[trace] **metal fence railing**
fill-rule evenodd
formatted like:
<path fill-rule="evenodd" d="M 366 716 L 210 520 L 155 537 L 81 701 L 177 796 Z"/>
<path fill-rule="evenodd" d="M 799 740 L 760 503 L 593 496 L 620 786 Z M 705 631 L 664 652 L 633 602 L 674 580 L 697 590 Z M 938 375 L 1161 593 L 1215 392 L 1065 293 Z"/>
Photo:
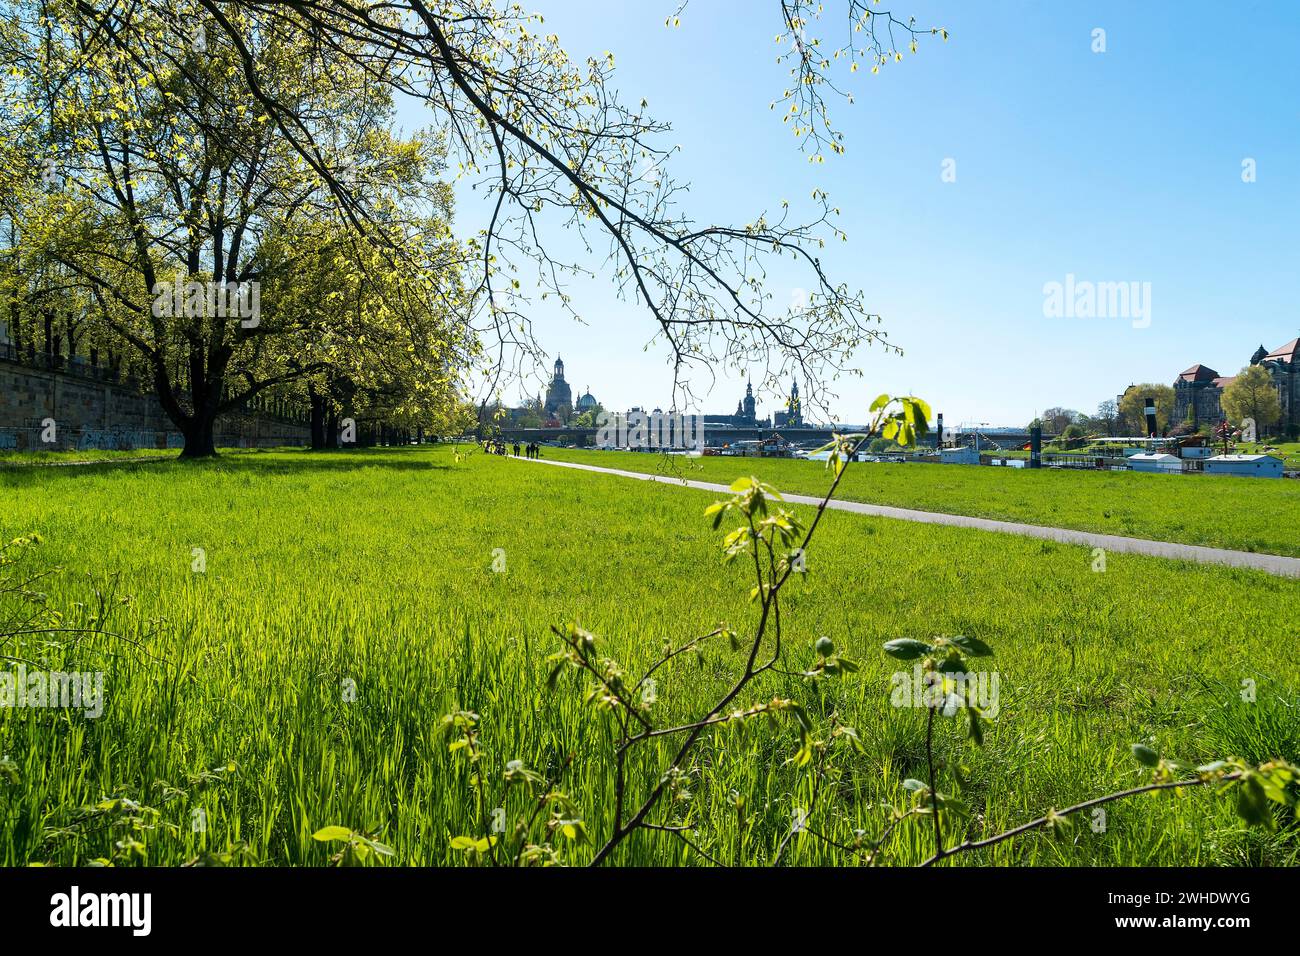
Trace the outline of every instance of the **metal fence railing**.
<path fill-rule="evenodd" d="M 31 346 L 20 348 L 11 342 L 0 342 L 0 361 L 7 361 L 41 371 L 51 372 L 91 381 L 104 382 L 138 390 L 141 384 L 133 375 L 121 380 L 110 367 L 90 363 L 85 357 L 77 356 L 70 359 L 62 355 L 50 355 Z"/>

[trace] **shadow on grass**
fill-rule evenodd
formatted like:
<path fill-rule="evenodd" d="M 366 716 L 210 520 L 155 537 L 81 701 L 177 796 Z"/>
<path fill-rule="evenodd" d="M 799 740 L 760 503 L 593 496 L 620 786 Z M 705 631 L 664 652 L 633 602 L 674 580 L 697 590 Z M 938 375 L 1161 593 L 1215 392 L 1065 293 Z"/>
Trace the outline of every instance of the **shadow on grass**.
<path fill-rule="evenodd" d="M 101 474 L 107 471 L 146 469 L 151 473 L 205 470 L 221 473 L 249 472 L 260 476 L 277 475 L 339 473 L 371 468 L 402 472 L 447 471 L 452 467 L 441 461 L 429 460 L 429 452 L 435 448 L 450 452 L 452 445 L 398 448 L 394 447 L 315 451 L 295 448 L 265 449 L 225 449 L 215 458 L 191 460 L 176 456 L 78 461 L 75 451 L 68 453 L 65 461 L 49 460 L 28 463 L 0 462 L 0 489 L 49 488 L 79 479 L 88 473 Z"/>

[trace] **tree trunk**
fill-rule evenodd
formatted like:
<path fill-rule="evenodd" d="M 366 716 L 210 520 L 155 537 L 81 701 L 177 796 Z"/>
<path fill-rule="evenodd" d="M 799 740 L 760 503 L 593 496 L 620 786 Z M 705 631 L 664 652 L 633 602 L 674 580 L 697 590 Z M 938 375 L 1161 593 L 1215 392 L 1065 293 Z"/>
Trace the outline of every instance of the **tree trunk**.
<path fill-rule="evenodd" d="M 318 450 L 326 448 L 326 402 L 324 396 L 318 393 L 314 387 L 309 384 L 308 391 L 310 415 L 311 449 Z"/>
<path fill-rule="evenodd" d="M 180 457 L 184 459 L 197 459 L 215 457 L 217 453 L 215 447 L 215 419 L 207 415 L 195 415 L 181 426 L 185 441 Z"/>
<path fill-rule="evenodd" d="M 16 293 L 11 298 L 9 313 L 10 317 L 9 324 L 15 356 L 21 359 L 21 354 L 23 343 L 23 332 L 21 312 L 18 307 Z"/>
<path fill-rule="evenodd" d="M 196 378 L 199 384 L 191 387 L 192 412 L 188 414 L 176 399 L 167 376 L 165 364 L 156 361 L 153 366 L 154 390 L 169 418 L 181 431 L 184 437 L 184 445 L 180 456 L 183 460 L 216 457 L 215 432 L 219 387 L 210 387 L 205 380 Z"/>
<path fill-rule="evenodd" d="M 337 411 L 331 410 L 326 417 L 325 443 L 324 447 L 328 449 L 337 449 L 339 446 L 339 433 L 340 423 L 339 416 Z"/>

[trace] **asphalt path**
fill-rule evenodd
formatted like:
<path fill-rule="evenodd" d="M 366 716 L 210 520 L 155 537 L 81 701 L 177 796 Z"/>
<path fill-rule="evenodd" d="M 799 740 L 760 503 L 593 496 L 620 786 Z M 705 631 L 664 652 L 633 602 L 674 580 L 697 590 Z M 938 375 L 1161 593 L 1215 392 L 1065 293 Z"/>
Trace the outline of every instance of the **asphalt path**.
<path fill-rule="evenodd" d="M 964 528 L 1043 539 L 1092 548 L 1100 548 L 1111 553 L 1130 553 L 1161 558 L 1252 569 L 1284 577 L 1300 577 L 1300 558 L 1176 543 L 981 518 L 892 507 L 836 499 L 829 502 L 828 509 L 899 520 Z M 641 473 L 570 462 L 544 459 L 520 459 L 530 462 L 732 495 L 728 485 L 690 480 L 668 475 Z M 822 501 L 819 497 L 781 493 L 786 502 L 816 506 Z"/>

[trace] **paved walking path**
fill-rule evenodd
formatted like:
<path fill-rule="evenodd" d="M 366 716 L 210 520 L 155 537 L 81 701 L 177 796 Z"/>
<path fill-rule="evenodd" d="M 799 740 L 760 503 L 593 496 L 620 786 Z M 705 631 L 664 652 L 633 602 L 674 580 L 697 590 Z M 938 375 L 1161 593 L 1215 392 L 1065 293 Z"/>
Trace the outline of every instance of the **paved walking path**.
<path fill-rule="evenodd" d="M 1254 569 L 1281 576 L 1300 577 L 1300 558 L 1167 542 L 965 516 L 892 507 L 835 499 L 828 504 L 831 509 L 879 517 L 1033 537 L 1120 553 L 1130 553 L 1163 558 Z M 728 485 L 696 481 L 665 475 L 634 472 L 564 461 L 540 459 L 536 463 L 669 484 L 731 495 Z M 782 496 L 787 502 L 816 506 L 821 498 L 782 492 Z"/>

